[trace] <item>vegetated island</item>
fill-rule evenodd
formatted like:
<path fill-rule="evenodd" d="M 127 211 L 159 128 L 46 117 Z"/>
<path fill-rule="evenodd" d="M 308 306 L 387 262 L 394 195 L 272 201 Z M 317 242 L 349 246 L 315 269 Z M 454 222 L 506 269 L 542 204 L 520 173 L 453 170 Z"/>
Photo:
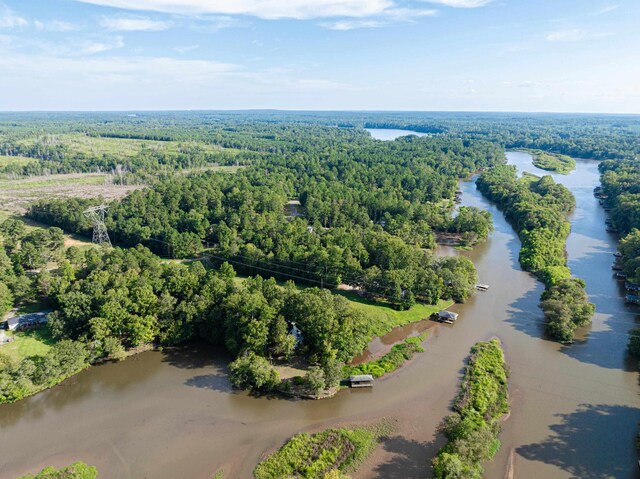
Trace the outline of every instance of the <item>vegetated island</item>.
<path fill-rule="evenodd" d="M 68 466 L 58 470 L 51 466 L 47 467 L 37 474 L 29 474 L 16 479 L 97 479 L 98 472 L 96 468 L 79 461 Z"/>
<path fill-rule="evenodd" d="M 532 155 L 533 161 L 533 165 L 538 168 L 562 174 L 567 174 L 574 170 L 575 170 L 576 164 L 575 160 L 571 157 L 566 155 L 556 153 L 546 152 L 541 150 L 529 149 L 522 150 Z"/>
<path fill-rule="evenodd" d="M 350 479 L 345 473 L 354 472 L 374 449 L 379 439 L 389 435 L 393 429 L 392 422 L 383 421 L 370 426 L 351 428 L 333 428 L 313 434 L 303 433 L 296 435 L 274 453 L 258 464 L 254 471 L 255 479 L 276 479 L 293 477 L 306 478 L 333 479 Z"/>
<path fill-rule="evenodd" d="M 441 448 L 436 458 L 432 462 L 434 479 L 452 479 L 456 478 L 479 479 L 483 476 L 482 462 L 491 459 L 498 451 L 501 445 L 498 436 L 501 428 L 500 419 L 509 412 L 507 377 L 508 369 L 500 343 L 496 338 L 486 342 L 478 342 L 471 348 L 471 352 L 459 393 L 453 407 L 454 412 L 445 418 L 442 429 L 448 440 L 447 444 Z"/>
<path fill-rule="evenodd" d="M 575 198 L 567 188 L 556 182 L 549 174 L 540 178 L 531 175 L 524 175 L 518 179 L 516 167 L 510 165 L 500 165 L 482 174 L 477 181 L 477 187 L 486 197 L 497 203 L 516 230 L 521 240 L 521 248 L 519 254 L 519 261 L 524 270 L 534 273 L 546 285 L 546 291 L 542 294 L 540 306 L 544 313 L 547 333 L 559 342 L 568 343 L 573 341 L 575 329 L 589 323 L 595 312 L 595 305 L 589 302 L 584 281 L 578 278 L 573 278 L 567 264 L 565 246 L 570 230 L 570 223 L 566 216 L 575 208 Z"/>

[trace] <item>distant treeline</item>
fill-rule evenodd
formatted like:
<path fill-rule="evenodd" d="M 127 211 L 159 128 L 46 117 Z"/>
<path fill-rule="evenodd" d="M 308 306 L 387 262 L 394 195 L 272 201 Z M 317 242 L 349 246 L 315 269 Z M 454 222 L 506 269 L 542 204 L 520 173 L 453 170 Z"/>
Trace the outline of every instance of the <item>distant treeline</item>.
<path fill-rule="evenodd" d="M 509 148 L 533 148 L 582 158 L 609 159 L 631 158 L 640 153 L 640 120 L 637 116 L 613 115 L 571 115 L 488 113 L 292 112 L 254 111 L 250 112 L 166 112 L 125 114 L 121 113 L 5 113 L 0 115 L 0 155 L 21 155 L 37 159 L 36 163 L 23 166 L 8 165 L 3 169 L 4 173 L 31 174 L 95 171 L 110 171 L 119 164 L 133 172 L 151 172 L 157 167 L 190 168 L 215 162 L 223 165 L 238 161 L 242 164 L 254 163 L 263 154 L 279 155 L 330 149 L 348 145 L 364 145 L 373 141 L 361 127 L 400 128 L 429 133 L 436 136 L 469 141 L 487 141 Z M 100 157 L 69 151 L 64 144 L 52 145 L 47 143 L 47 136 L 62 134 L 76 134 L 99 138 L 151 140 L 189 144 L 192 151 L 179 155 L 145 151 L 133 158 L 125 158 L 117 154 Z M 243 155 L 232 159 L 223 152 L 213 154 L 200 152 L 197 144 L 243 150 Z"/>

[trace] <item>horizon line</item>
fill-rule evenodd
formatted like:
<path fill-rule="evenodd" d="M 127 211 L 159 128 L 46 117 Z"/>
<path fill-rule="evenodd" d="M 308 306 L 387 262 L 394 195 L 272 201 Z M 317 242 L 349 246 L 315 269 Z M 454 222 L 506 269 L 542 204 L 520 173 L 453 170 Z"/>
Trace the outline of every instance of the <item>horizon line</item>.
<path fill-rule="evenodd" d="M 262 112 L 291 113 L 405 113 L 481 113 L 504 114 L 535 114 L 558 115 L 593 115 L 640 116 L 640 112 L 635 113 L 623 112 L 566 111 L 501 110 L 407 110 L 385 109 L 372 110 L 366 109 L 296 109 L 264 108 L 233 108 L 225 109 L 205 108 L 191 109 L 115 109 L 111 110 L 95 109 L 73 109 L 67 110 L 63 109 L 41 110 L 0 110 L 0 114 L 56 113 L 178 113 L 191 112 L 195 113 L 214 112 L 232 112 L 237 113 Z"/>

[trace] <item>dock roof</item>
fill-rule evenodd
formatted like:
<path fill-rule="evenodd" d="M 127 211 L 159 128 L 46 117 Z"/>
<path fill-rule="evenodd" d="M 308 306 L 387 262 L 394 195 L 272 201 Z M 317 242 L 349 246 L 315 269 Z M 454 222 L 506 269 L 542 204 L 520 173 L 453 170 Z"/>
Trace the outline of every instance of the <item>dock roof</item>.
<path fill-rule="evenodd" d="M 350 381 L 353 382 L 369 381 L 373 381 L 374 380 L 373 376 L 369 374 L 364 374 L 366 375 L 356 375 L 350 376 Z"/>

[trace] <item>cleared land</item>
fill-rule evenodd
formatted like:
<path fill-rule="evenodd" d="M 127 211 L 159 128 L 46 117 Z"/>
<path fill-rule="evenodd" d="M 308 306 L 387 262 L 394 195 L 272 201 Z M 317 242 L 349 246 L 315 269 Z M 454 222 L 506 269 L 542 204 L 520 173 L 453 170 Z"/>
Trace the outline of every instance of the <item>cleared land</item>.
<path fill-rule="evenodd" d="M 132 191 L 145 187 L 141 185 L 114 185 L 107 182 L 108 175 L 101 173 L 75 173 L 33 177 L 13 180 L 0 180 L 0 209 L 21 214 L 25 212 L 29 204 L 41 198 L 67 198 L 71 197 L 88 198 L 102 197 L 107 201 L 124 197 Z"/>
<path fill-rule="evenodd" d="M 36 160 L 32 158 L 21 156 L 12 156 L 0 155 L 0 168 L 10 165 L 23 166 L 27 165 L 27 164 L 35 162 Z"/>
<path fill-rule="evenodd" d="M 355 293 L 346 291 L 334 291 L 349 300 L 354 308 L 361 310 L 373 321 L 374 335 L 380 336 L 385 334 L 395 327 L 402 326 L 414 322 L 429 318 L 433 313 L 446 308 L 452 305 L 454 301 L 447 301 L 441 300 L 435 305 L 429 305 L 418 303 L 413 306 L 409 310 L 401 311 L 396 310 L 391 307 L 379 302 L 375 302 L 362 298 Z"/>
<path fill-rule="evenodd" d="M 0 209 L 0 223 L 9 218 L 24 222 L 27 232 L 37 229 L 46 229 L 50 227 L 48 225 L 42 224 L 20 215 L 16 214 L 11 211 Z M 92 247 L 93 245 L 90 239 L 79 235 L 64 233 L 64 247 L 75 246 L 82 248 Z M 0 191 L 0 199 L 4 192 Z M 0 206 L 3 206 L 0 202 Z"/>
<path fill-rule="evenodd" d="M 47 327 L 27 331 L 13 332 L 5 331 L 6 335 L 15 338 L 12 342 L 0 345 L 0 353 L 4 353 L 18 361 L 29 357 L 40 356 L 44 356 L 55 342 L 51 335 L 50 331 Z"/>
<path fill-rule="evenodd" d="M 171 154 L 200 150 L 206 152 L 224 152 L 235 155 L 239 150 L 198 142 L 166 141 L 103 137 L 93 137 L 78 133 L 67 134 L 49 135 L 24 139 L 17 143 L 27 146 L 34 146 L 38 144 L 46 146 L 65 145 L 71 152 L 80 153 L 89 156 L 101 156 L 106 155 L 126 158 L 135 156 L 146 150 L 155 151 L 161 151 Z"/>

